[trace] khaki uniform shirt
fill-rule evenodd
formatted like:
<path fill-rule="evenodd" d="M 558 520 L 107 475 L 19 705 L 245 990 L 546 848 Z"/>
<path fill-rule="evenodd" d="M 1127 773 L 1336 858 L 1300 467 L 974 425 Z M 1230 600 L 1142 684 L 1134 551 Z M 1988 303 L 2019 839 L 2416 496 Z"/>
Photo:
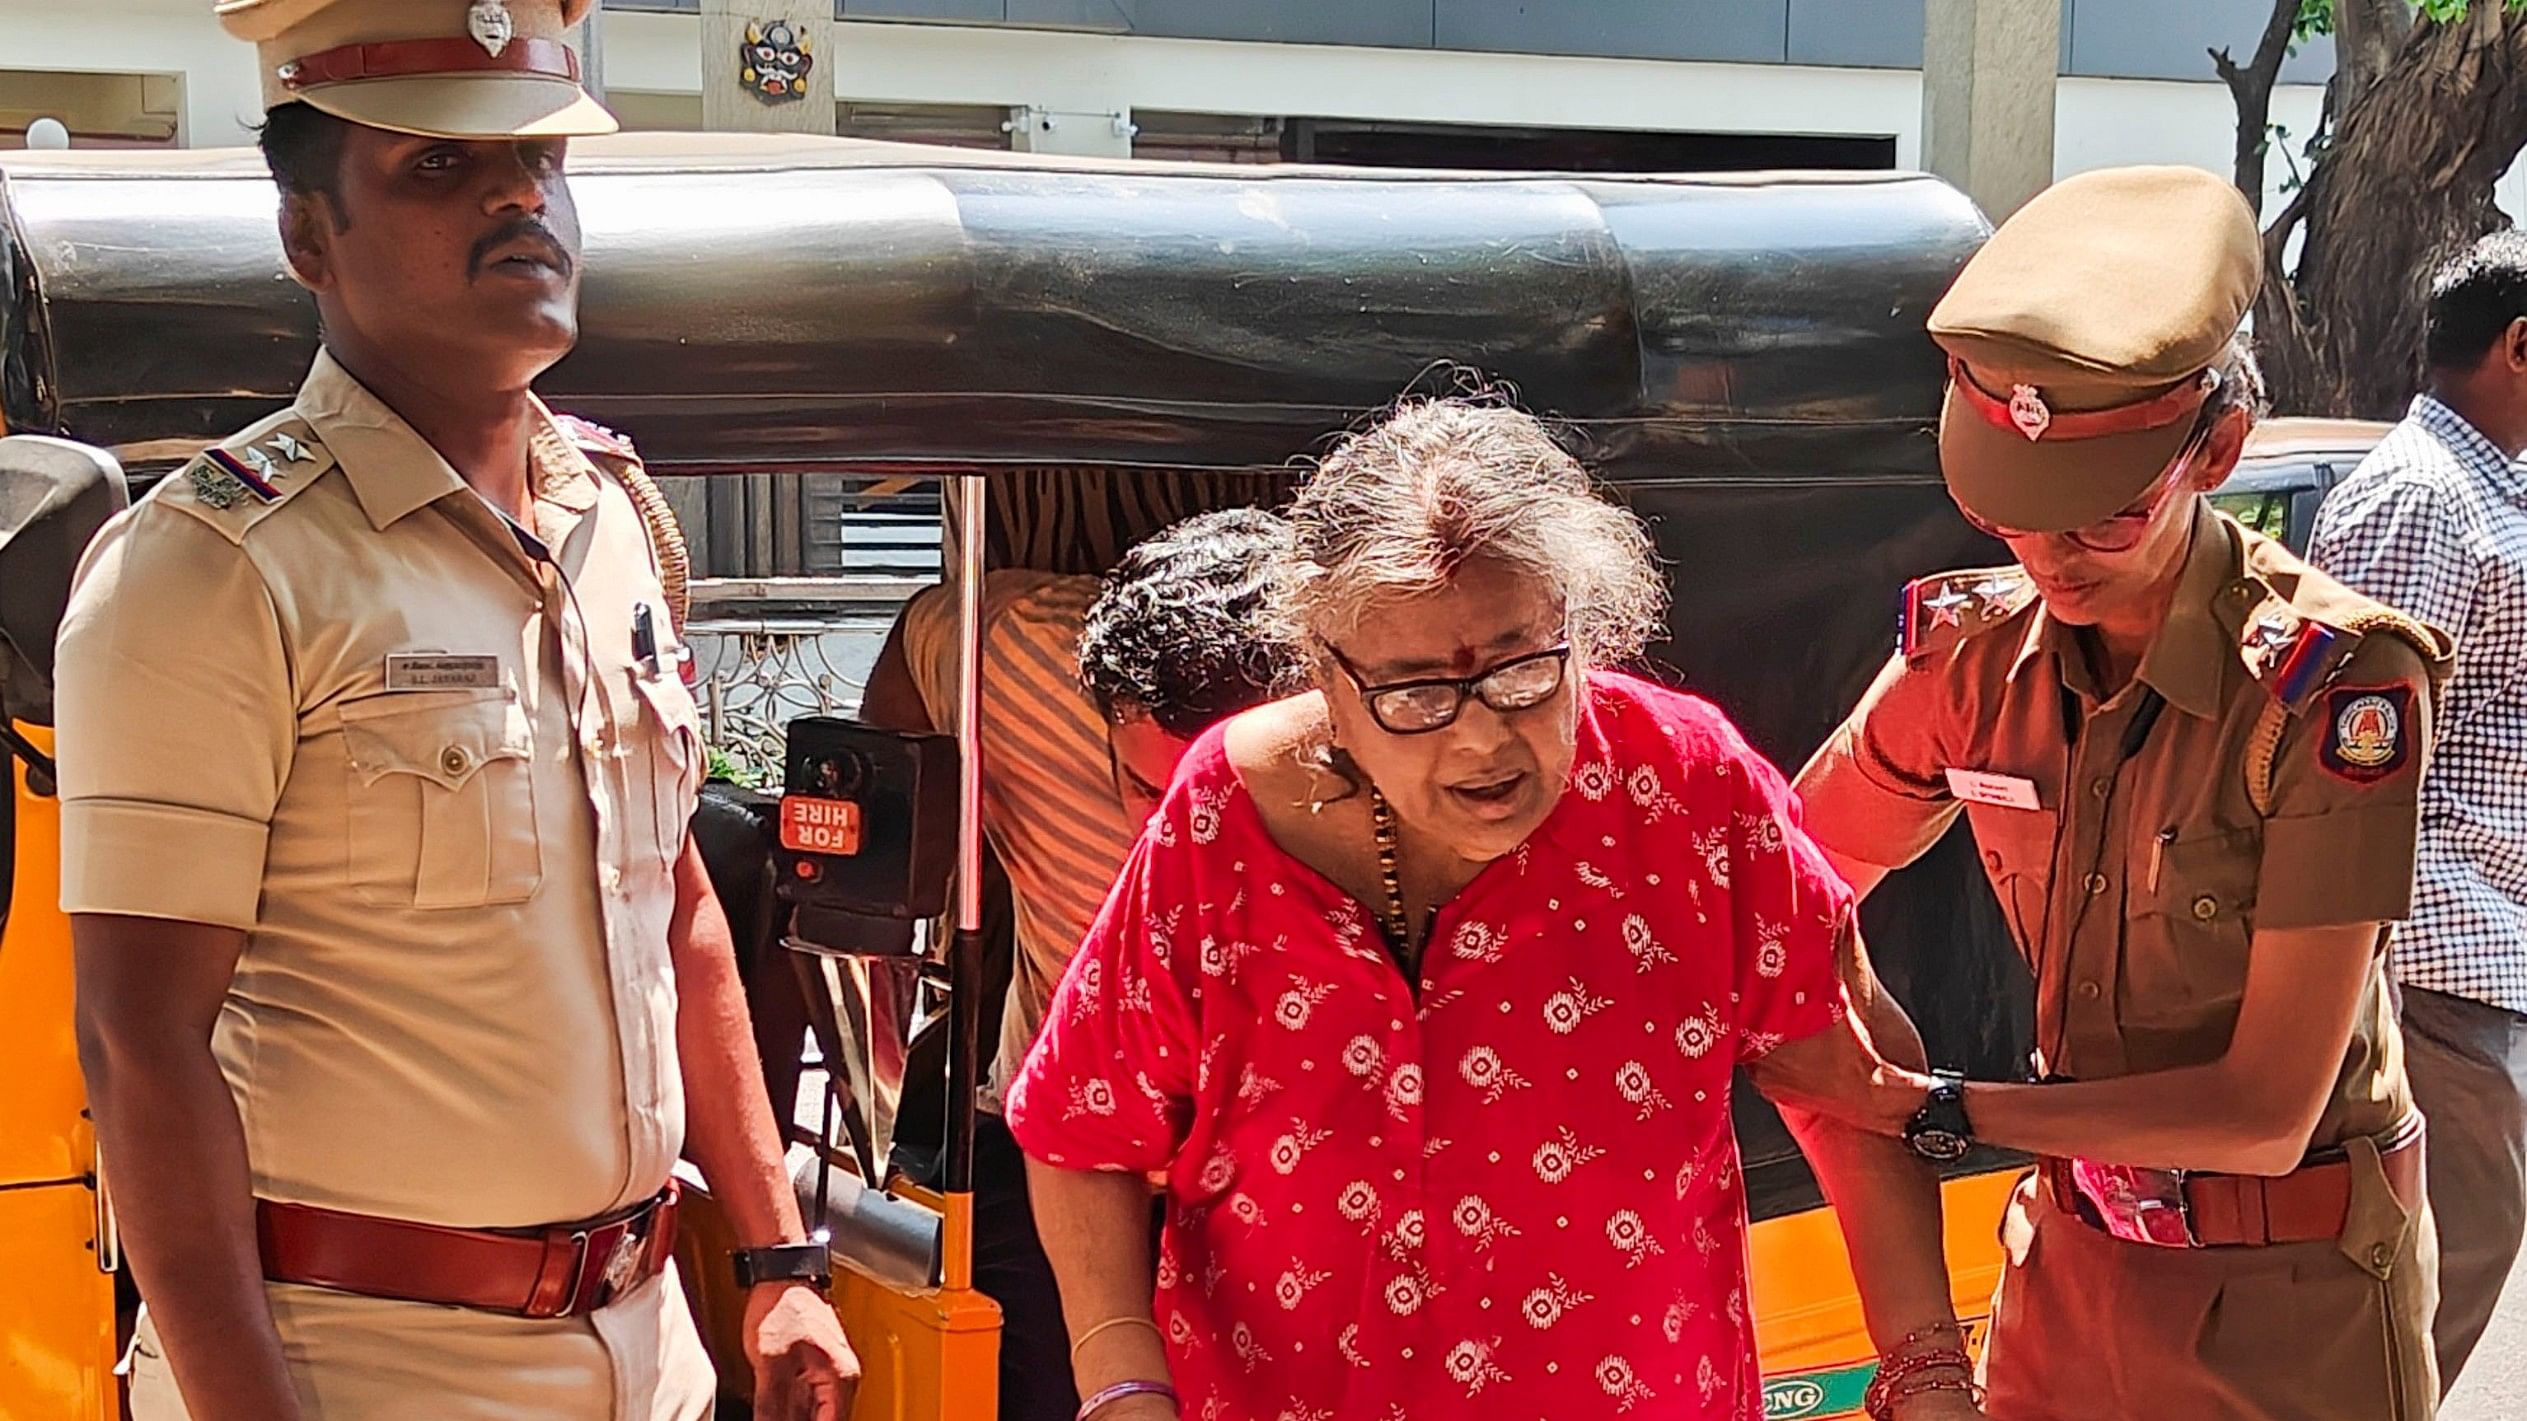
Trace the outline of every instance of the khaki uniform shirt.
<path fill-rule="evenodd" d="M 533 440 L 536 552 L 409 427 L 323 353 L 293 406 L 222 446 L 267 471 L 269 498 L 207 462 L 169 479 L 102 533 L 82 565 L 59 644 L 65 909 L 223 924 L 248 934 L 212 1043 L 240 1113 L 257 1196 L 460 1227 L 531 1227 L 589 1218 L 647 1198 L 664 1186 L 684 1133 L 668 935 L 675 862 L 702 775 L 699 737 L 645 527 L 621 486 L 548 421 Z M 692 1418 L 708 1405 L 711 1375 L 671 1273 L 586 1319 L 535 1321 L 276 1284 L 269 1293 L 310 1418 Z M 137 1346 L 134 1409 L 143 1418 L 180 1414 L 146 1327 Z M 634 656 L 638 607 L 654 625 L 660 674 Z"/>
<path fill-rule="evenodd" d="M 2274 543 L 2213 512 L 2204 502 L 2168 620 L 2127 687 L 2102 695 L 2070 630 L 2050 618 L 2017 568 L 1930 578 L 1911 594 L 1917 633 L 1798 779 L 1811 836 L 1856 861 L 1897 869 L 1923 854 L 1964 811 L 2013 935 L 2036 976 L 2037 1072 L 2092 1080 L 2206 1064 L 2229 1049 L 2257 930 L 2393 922 L 2410 904 L 2432 695 L 2448 664 L 2447 639 L 2342 588 Z M 2122 1243 L 2090 1230 L 2039 1191 L 2023 1190 L 2004 1233 L 2011 1260 L 1995 1310 L 1990 1415 L 2067 1421 L 2145 1415 L 2229 1418 L 2402 1417 L 2434 1395 L 2424 1342 L 2432 1292 L 2429 1232 L 2391 1201 L 2365 1140 L 2386 1138 L 2412 1109 L 2387 982 L 2382 928 L 2369 984 L 2310 1149 L 2360 1140 L 2352 1221 L 2340 1243 L 2194 1251 Z M 2276 1298 L 2223 1318 L 2221 1296 L 2275 1275 L 2295 1281 Z"/>
<path fill-rule="evenodd" d="M 1911 657 L 1899 655 L 1799 778 L 1812 835 L 1824 846 L 1859 861 L 1895 869 L 1921 856 L 1964 811 L 2015 939 L 2036 975 L 2038 1072 L 2096 1079 L 2203 1064 L 2225 1053 L 2237 1018 L 2253 931 L 2394 921 L 2410 901 L 2433 673 L 2445 663 L 2444 639 L 2430 660 L 2403 636 L 2353 629 L 2385 611 L 2204 506 L 2168 621 L 2128 687 L 2101 697 L 2082 653 L 2014 568 L 1932 580 L 1930 596 L 1965 600 L 1954 630 L 1931 629 Z M 2373 989 L 2347 1051 L 2340 1082 L 2311 1145 L 2388 1132 L 2410 1108 L 2384 992 Z M 2369 689 L 2386 691 L 2401 758 L 2380 773 L 2339 760 L 2335 721 Z M 2333 632 L 2319 686 L 2293 714 L 2275 702 L 2282 665 L 2310 623 Z M 1962 801 L 1950 771 L 1998 776 L 2032 789 L 2035 808 Z M 2135 721 L 2154 692 L 2165 707 L 2135 746 Z M 2258 809 L 2250 768 L 2269 765 L 2269 811 Z M 2259 726 L 2280 736 L 2267 758 L 2255 754 Z"/>

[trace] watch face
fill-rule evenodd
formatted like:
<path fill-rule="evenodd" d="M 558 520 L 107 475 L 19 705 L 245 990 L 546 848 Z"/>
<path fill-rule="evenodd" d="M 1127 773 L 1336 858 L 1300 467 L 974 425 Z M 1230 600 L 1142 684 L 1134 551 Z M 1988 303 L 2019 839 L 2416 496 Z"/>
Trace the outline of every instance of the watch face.
<path fill-rule="evenodd" d="M 1971 1150 L 1971 1141 L 1965 1137 L 1948 1131 L 1933 1128 L 1921 1130 L 1913 1134 L 1909 1142 L 1915 1153 L 1923 1158 L 1940 1163 L 1952 1162 L 1964 1157 Z"/>

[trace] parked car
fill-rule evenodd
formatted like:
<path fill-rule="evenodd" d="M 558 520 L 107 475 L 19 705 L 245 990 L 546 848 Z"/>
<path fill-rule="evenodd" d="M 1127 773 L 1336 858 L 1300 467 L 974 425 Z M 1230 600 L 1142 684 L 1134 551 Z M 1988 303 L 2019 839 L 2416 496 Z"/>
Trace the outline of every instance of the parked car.
<path fill-rule="evenodd" d="M 2334 485 L 2350 474 L 2392 426 L 2383 422 L 2289 417 L 2266 420 L 2252 432 L 2236 473 L 2213 496 L 2213 502 L 2244 525 L 2286 543 L 2293 550 L 2304 554 L 2321 501 Z"/>

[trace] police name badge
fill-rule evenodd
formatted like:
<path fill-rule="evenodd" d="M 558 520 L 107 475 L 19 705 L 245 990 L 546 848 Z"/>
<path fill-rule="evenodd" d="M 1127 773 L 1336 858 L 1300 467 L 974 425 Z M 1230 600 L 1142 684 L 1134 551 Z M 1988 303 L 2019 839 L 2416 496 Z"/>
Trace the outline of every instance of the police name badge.
<path fill-rule="evenodd" d="M 497 688 L 500 684 L 500 661 L 496 655 L 453 655 L 438 653 L 389 653 L 385 662 L 386 689 L 391 692 Z"/>
<path fill-rule="evenodd" d="M 1950 793 L 1960 802 L 2023 810 L 2039 810 L 2043 807 L 2035 782 L 2027 778 L 1971 769 L 1949 768 L 1945 773 Z"/>

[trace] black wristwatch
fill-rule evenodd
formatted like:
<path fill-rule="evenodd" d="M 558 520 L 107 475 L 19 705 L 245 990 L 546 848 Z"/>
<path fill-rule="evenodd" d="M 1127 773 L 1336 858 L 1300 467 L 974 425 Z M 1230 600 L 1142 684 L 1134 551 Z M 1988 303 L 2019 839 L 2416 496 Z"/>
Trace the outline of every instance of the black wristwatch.
<path fill-rule="evenodd" d="M 1929 1097 L 1908 1123 L 1904 1136 L 1907 1145 L 1920 1157 L 1935 1163 L 1949 1163 L 1964 1157 L 1973 1147 L 1972 1133 L 1964 1102 L 1964 1076 L 1952 1071 L 1935 1071 Z"/>
<path fill-rule="evenodd" d="M 810 1283 L 820 1292 L 828 1291 L 831 1280 L 831 1258 L 827 1247 L 820 1243 L 800 1243 L 735 1251 L 730 1255 L 738 1287 L 742 1290 L 766 1283 L 799 1281 Z"/>

